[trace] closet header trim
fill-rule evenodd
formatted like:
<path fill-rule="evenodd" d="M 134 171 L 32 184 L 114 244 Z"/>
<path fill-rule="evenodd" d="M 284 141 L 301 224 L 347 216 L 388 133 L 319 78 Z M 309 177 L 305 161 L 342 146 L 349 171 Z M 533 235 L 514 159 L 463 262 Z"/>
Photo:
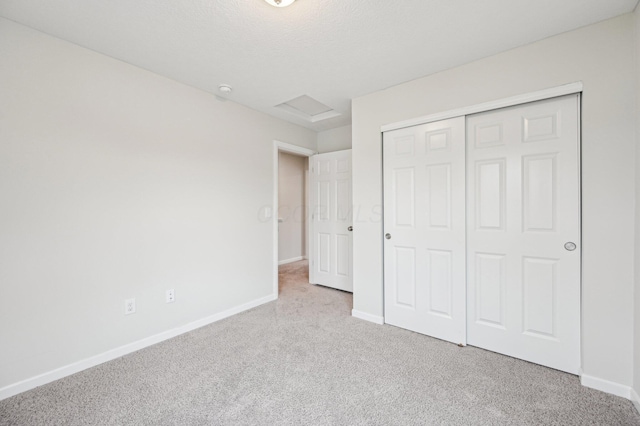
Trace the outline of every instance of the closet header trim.
<path fill-rule="evenodd" d="M 479 113 L 522 104 L 573 94 L 579 93 L 583 91 L 583 82 L 577 82 L 525 94 L 479 104 L 415 118 L 381 126 L 381 131 L 385 132 L 447 119 Z"/>

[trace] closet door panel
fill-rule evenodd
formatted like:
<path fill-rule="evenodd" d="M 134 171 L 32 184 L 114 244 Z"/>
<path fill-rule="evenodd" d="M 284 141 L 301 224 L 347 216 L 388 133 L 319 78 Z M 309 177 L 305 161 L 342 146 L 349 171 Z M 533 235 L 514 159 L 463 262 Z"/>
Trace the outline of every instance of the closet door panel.
<path fill-rule="evenodd" d="M 385 298 L 385 323 L 397 326 L 456 343 L 466 344 L 465 244 L 465 120 L 461 117 L 449 120 L 387 132 L 383 135 L 384 163 L 384 232 L 389 238 L 384 240 Z"/>
<path fill-rule="evenodd" d="M 573 95 L 475 115 L 467 117 L 468 209 L 467 237 L 468 251 L 468 344 L 577 374 L 580 366 L 580 204 L 578 95 Z"/>

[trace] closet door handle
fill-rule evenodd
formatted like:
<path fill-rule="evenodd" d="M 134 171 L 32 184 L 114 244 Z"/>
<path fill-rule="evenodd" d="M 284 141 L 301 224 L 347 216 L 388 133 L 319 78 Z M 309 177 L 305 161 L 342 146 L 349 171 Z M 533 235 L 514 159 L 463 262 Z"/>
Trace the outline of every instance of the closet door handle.
<path fill-rule="evenodd" d="M 351 231 L 349 232 L 353 231 L 353 226 L 349 226 L 348 229 L 348 231 Z"/>
<path fill-rule="evenodd" d="M 391 240 L 391 235 L 390 233 L 386 233 L 385 238 L 389 240 L 390 238 Z"/>

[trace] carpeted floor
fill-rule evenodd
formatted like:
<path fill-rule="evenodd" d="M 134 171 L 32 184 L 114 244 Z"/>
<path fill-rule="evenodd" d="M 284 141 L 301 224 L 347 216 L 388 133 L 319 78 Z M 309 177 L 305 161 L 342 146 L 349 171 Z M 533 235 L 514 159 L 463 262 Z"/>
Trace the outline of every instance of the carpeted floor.
<path fill-rule="evenodd" d="M 110 362 L 0 402 L 0 425 L 11 425 L 379 425 L 453 424 L 460 425 L 541 424 L 574 425 L 621 425 L 640 424 L 640 417 L 628 400 L 582 387 L 577 377 L 472 347 L 459 348 L 455 345 L 389 326 L 379 326 L 350 317 L 351 294 L 308 284 L 306 261 L 280 267 L 281 292 L 279 300 Z"/>

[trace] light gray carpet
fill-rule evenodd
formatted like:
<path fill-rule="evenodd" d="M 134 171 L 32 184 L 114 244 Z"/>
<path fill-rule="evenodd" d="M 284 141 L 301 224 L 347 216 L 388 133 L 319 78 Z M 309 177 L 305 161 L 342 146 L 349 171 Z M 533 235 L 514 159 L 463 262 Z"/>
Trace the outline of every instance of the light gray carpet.
<path fill-rule="evenodd" d="M 307 284 L 305 261 L 281 267 L 281 292 L 279 300 L 124 357 L 0 402 L 0 425 L 275 425 L 279 424 L 356 425 L 472 424 L 493 425 L 507 424 L 610 425 L 640 424 L 640 417 L 628 400 L 582 387 L 577 377 L 472 347 L 460 348 L 455 345 L 389 326 L 378 326 L 350 317 L 351 294 Z"/>

